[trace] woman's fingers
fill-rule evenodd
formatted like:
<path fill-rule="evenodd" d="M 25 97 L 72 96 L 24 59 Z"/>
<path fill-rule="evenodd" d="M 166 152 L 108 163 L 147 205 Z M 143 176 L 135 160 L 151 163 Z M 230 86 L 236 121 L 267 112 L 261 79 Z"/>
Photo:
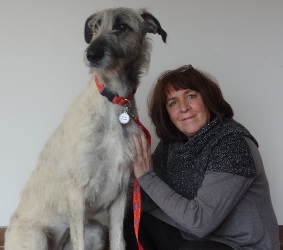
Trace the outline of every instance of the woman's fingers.
<path fill-rule="evenodd" d="M 145 157 L 146 156 L 147 156 L 148 149 L 149 147 L 147 139 L 144 133 L 141 134 L 142 147 L 142 151 Z"/>
<path fill-rule="evenodd" d="M 139 141 L 138 136 L 137 138 L 136 134 L 133 134 L 133 139 L 137 153 L 137 155 L 143 154 L 142 153 L 142 148 Z"/>
<path fill-rule="evenodd" d="M 141 133 L 141 143 L 139 140 L 136 134 L 133 134 L 133 138 L 137 153 L 139 155 L 143 154 L 144 156 L 147 155 L 147 154 L 150 149 L 150 145 L 149 147 L 147 139 L 144 133 Z"/>
<path fill-rule="evenodd" d="M 133 139 L 135 146 L 137 154 L 136 158 L 134 161 L 134 170 L 136 178 L 138 178 L 146 172 L 150 170 L 151 168 L 151 153 L 150 146 L 148 143 L 146 136 L 142 133 L 141 134 L 141 140 L 136 136 L 138 135 L 133 134 Z"/>

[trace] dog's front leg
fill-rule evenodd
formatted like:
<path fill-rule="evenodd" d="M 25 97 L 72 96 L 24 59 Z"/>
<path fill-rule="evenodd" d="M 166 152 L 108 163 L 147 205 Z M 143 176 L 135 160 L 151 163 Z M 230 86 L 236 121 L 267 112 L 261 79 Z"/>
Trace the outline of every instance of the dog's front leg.
<path fill-rule="evenodd" d="M 74 250 L 85 250 L 84 237 L 84 230 L 85 208 L 85 198 L 83 189 L 74 189 L 69 191 L 69 196 L 70 218 L 70 230 L 71 240 L 73 247 Z"/>
<path fill-rule="evenodd" d="M 123 234 L 123 223 L 125 210 L 126 202 L 126 194 L 127 192 L 123 189 L 117 198 L 113 203 L 110 208 L 109 212 L 110 226 L 109 230 L 110 248 L 112 250 L 124 250 L 125 248 L 125 244 Z"/>

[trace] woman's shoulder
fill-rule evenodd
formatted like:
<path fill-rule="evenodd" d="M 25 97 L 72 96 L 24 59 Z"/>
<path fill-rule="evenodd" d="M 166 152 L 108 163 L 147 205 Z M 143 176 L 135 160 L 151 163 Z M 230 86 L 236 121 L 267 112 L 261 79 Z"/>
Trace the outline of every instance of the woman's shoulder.
<path fill-rule="evenodd" d="M 224 118 L 223 121 L 222 126 L 222 130 L 219 132 L 223 135 L 224 139 L 226 139 L 234 135 L 236 137 L 243 138 L 241 137 L 245 138 L 245 137 L 250 139 L 250 140 L 254 142 L 254 143 L 258 148 L 258 143 L 257 141 L 246 127 L 232 118 Z"/>
<path fill-rule="evenodd" d="M 243 176 L 248 177 L 252 177 L 256 175 L 256 168 L 254 158 L 250 146 L 247 141 L 245 135 L 235 132 L 231 132 L 220 138 L 217 143 L 211 151 L 208 160 L 208 170 L 224 172 L 232 173 Z M 249 138 L 249 143 L 254 143 L 250 136 Z"/>

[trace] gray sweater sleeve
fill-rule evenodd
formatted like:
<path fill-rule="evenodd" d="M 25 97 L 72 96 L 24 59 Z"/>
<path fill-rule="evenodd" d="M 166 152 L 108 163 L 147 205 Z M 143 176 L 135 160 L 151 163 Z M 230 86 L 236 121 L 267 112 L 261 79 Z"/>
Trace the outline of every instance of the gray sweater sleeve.
<path fill-rule="evenodd" d="M 206 172 L 202 185 L 198 191 L 195 199 L 189 200 L 180 195 L 173 190 L 165 183 L 152 171 L 138 178 L 140 184 L 143 189 L 162 211 L 159 215 L 163 216 L 165 221 L 172 220 L 179 229 L 201 238 L 206 236 L 217 228 L 241 198 L 253 180 L 253 178 L 249 178 L 233 174 L 221 172 L 209 171 Z M 169 218 L 166 219 L 166 214 Z"/>

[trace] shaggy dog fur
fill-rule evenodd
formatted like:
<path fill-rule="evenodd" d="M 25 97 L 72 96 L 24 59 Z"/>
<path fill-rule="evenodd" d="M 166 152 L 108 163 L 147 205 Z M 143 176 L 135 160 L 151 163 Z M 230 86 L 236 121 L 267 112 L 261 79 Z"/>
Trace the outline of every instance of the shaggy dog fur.
<path fill-rule="evenodd" d="M 135 150 L 132 138 L 133 133 L 139 134 L 139 127 L 132 118 L 127 124 L 121 124 L 118 118 L 120 114 L 126 111 L 126 107 L 112 103 L 98 91 L 94 77 L 95 75 L 110 92 L 121 97 L 130 97 L 126 104 L 133 115 L 137 116 L 134 98 L 131 93 L 138 87 L 141 74 L 149 65 L 150 44 L 145 33 L 159 33 L 165 43 L 166 34 L 155 17 L 144 9 L 136 10 L 126 8 L 106 9 L 87 18 L 85 26 L 85 40 L 89 45 L 85 53 L 87 63 L 93 76 L 90 82 L 74 102 L 66 113 L 62 122 L 47 142 L 39 158 L 37 167 L 23 189 L 20 202 L 12 217 L 5 236 L 5 250 L 21 250 L 72 249 L 79 250 L 103 248 L 103 230 L 96 217 L 99 212 L 107 209 L 109 216 L 109 231 L 110 249 L 124 250 L 123 229 L 123 222 L 127 189 L 132 173 L 132 162 L 135 156 Z"/>

